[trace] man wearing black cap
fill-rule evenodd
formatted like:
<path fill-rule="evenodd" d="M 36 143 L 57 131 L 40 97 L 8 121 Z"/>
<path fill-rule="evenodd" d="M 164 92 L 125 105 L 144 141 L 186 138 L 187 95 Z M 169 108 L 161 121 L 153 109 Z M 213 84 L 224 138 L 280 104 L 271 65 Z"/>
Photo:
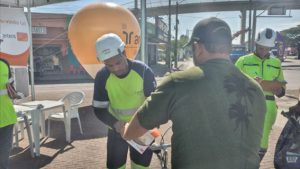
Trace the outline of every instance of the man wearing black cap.
<path fill-rule="evenodd" d="M 132 139 L 140 136 L 150 129 L 166 123 L 171 119 L 173 132 L 172 141 L 172 168 L 185 168 L 218 169 L 222 168 L 227 169 L 259 169 L 259 159 L 258 154 L 263 125 L 265 109 L 264 98 L 263 92 L 257 83 L 239 71 L 229 60 L 229 54 L 231 50 L 231 32 L 229 26 L 224 21 L 217 18 L 209 18 L 201 21 L 194 27 L 193 33 L 191 39 L 187 45 L 192 47 L 193 54 L 193 58 L 195 66 L 185 71 L 173 73 L 166 77 L 156 90 L 151 95 L 143 105 L 136 113 L 134 117 L 129 124 L 125 126 L 125 131 L 123 135 L 124 139 Z"/>

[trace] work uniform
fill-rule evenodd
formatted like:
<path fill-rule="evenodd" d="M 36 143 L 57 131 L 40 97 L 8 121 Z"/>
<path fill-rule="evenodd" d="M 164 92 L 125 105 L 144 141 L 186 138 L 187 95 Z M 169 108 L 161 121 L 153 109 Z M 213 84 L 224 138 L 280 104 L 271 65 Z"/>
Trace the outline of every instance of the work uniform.
<path fill-rule="evenodd" d="M 172 158 L 171 162 L 174 169 L 190 169 L 194 168 L 209 169 L 255 169 L 259 168 L 259 158 L 256 152 L 259 150 L 259 143 L 262 135 L 262 131 L 265 108 L 263 93 L 259 85 L 239 71 L 229 60 L 221 59 L 214 59 L 206 62 L 198 67 L 193 67 L 187 70 L 173 73 L 165 78 L 162 82 L 137 112 L 137 117 L 141 125 L 148 130 L 172 120 Z"/>
<path fill-rule="evenodd" d="M 6 84 L 9 82 L 10 74 L 9 64 L 5 61 L 1 59 L 0 60 L 0 169 L 6 169 L 8 166 L 9 155 L 12 144 L 13 125 L 16 123 L 17 119 L 16 114 L 14 110 L 12 100 L 9 98 L 8 93 L 6 88 Z"/>
<path fill-rule="evenodd" d="M 281 67 L 281 61 L 275 57 L 271 57 L 271 56 L 266 59 L 262 59 L 254 54 L 254 53 L 247 55 L 239 58 L 237 62 L 235 64 L 242 72 L 248 75 L 252 78 L 258 77 L 264 80 L 270 81 L 275 80 L 283 82 L 284 80 L 283 73 Z M 267 109 L 265 119 L 263 132 L 263 136 L 261 140 L 261 148 L 263 149 L 267 149 L 268 147 L 268 139 L 273 125 L 276 119 L 277 110 L 277 106 L 275 100 L 274 94 L 272 92 L 264 91 Z"/>
<path fill-rule="evenodd" d="M 136 111 L 143 103 L 146 98 L 156 88 L 156 82 L 152 70 L 142 62 L 134 60 L 128 60 L 129 71 L 128 74 L 123 77 L 118 77 L 112 73 L 105 67 L 97 73 L 95 80 L 93 104 L 94 108 L 108 108 L 108 114 L 118 121 L 129 122 Z M 125 168 L 126 160 L 127 158 L 128 144 L 111 126 L 108 132 L 107 149 L 107 168 Z M 130 155 L 134 168 L 143 168 L 143 166 L 149 166 L 152 156 L 152 151 L 149 149 L 144 152 L 143 155 L 139 154 L 134 148 L 130 147 Z M 106 119 L 96 116 L 102 121 L 107 124 Z M 95 113 L 97 115 L 96 110 Z"/>

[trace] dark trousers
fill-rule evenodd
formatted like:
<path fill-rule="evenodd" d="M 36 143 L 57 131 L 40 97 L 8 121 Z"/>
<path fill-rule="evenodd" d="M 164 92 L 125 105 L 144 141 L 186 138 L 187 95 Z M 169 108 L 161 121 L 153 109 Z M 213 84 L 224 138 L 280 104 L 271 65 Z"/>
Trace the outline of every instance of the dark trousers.
<path fill-rule="evenodd" d="M 130 157 L 132 161 L 136 164 L 141 165 L 145 167 L 149 166 L 152 158 L 152 151 L 148 148 L 142 155 L 138 152 L 127 143 L 121 136 L 121 135 L 113 130 L 109 129 L 108 131 L 107 146 L 107 168 L 112 169 L 120 168 L 121 167 L 126 164 L 128 149 L 129 147 L 130 153 Z"/>
<path fill-rule="evenodd" d="M 13 131 L 13 126 L 15 125 L 10 125 L 0 128 L 0 169 L 8 169 L 8 167 L 10 151 L 12 147 Z"/>

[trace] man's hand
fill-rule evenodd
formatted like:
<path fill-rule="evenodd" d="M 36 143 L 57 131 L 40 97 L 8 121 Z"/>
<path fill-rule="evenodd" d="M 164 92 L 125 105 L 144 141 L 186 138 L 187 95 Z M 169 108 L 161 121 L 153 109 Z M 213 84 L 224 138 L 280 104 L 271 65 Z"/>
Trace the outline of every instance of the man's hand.
<path fill-rule="evenodd" d="M 264 90 L 269 91 L 276 95 L 278 94 L 276 93 L 280 93 L 282 89 L 285 85 L 285 83 L 277 81 L 268 81 L 264 80 L 261 82 L 261 86 L 262 86 Z"/>
<path fill-rule="evenodd" d="M 121 121 L 117 121 L 116 124 L 115 122 L 113 126 L 116 131 L 117 132 L 121 134 L 122 136 L 124 132 L 124 130 L 125 122 Z"/>
<path fill-rule="evenodd" d="M 146 129 L 142 126 L 141 125 L 138 119 L 136 113 L 133 118 L 131 120 L 124 128 L 125 129 L 124 131 L 123 138 L 127 140 L 132 140 L 141 136 L 147 132 L 148 130 Z"/>
<path fill-rule="evenodd" d="M 273 94 L 277 95 L 281 93 L 286 83 L 285 81 L 283 82 L 275 80 L 274 81 L 260 80 L 259 80 L 260 81 L 259 83 L 263 89 L 264 91 L 268 91 L 273 93 Z"/>
<path fill-rule="evenodd" d="M 122 133 L 120 133 L 124 140 L 129 140 L 125 137 L 124 136 L 125 132 L 128 128 L 129 127 L 129 123 L 126 123 L 123 128 L 123 129 Z"/>
<path fill-rule="evenodd" d="M 253 78 L 260 84 L 262 82 L 262 78 L 261 78 L 257 76 L 258 77 Z"/>

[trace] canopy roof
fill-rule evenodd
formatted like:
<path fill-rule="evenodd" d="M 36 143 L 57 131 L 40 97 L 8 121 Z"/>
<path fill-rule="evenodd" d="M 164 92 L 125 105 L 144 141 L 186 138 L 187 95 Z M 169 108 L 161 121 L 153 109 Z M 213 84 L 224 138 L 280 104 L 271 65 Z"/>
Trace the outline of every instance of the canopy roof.
<path fill-rule="evenodd" d="M 228 11 L 236 11 L 253 9 L 260 10 L 266 10 L 271 7 L 282 7 L 286 9 L 300 9 L 300 0 L 200 0 L 171 0 L 170 7 L 168 0 L 146 0 L 147 15 L 148 17 L 155 16 L 159 16 L 171 14 L 172 15 L 176 13 L 176 3 L 179 3 L 178 14 L 194 13 L 205 12 Z M 75 0 L 12 0 L 0 0 L 0 6 L 25 7 L 27 7 L 29 3 L 31 7 L 37 7 L 37 12 L 44 11 L 49 11 L 46 13 L 56 13 L 73 14 L 77 12 L 77 10 L 90 3 L 101 2 L 110 2 L 117 3 L 127 8 L 132 9 L 141 7 L 141 0 Z M 34 8 L 33 8 L 32 12 L 36 12 Z M 49 4 L 55 4 L 50 7 Z M 74 2 L 67 2 L 72 1 Z"/>
<path fill-rule="evenodd" d="M 35 7 L 45 5 L 56 3 L 64 2 L 69 1 L 73 1 L 71 0 L 0 0 L 0 6 L 18 7 L 27 7 L 29 4 L 31 7 Z"/>

